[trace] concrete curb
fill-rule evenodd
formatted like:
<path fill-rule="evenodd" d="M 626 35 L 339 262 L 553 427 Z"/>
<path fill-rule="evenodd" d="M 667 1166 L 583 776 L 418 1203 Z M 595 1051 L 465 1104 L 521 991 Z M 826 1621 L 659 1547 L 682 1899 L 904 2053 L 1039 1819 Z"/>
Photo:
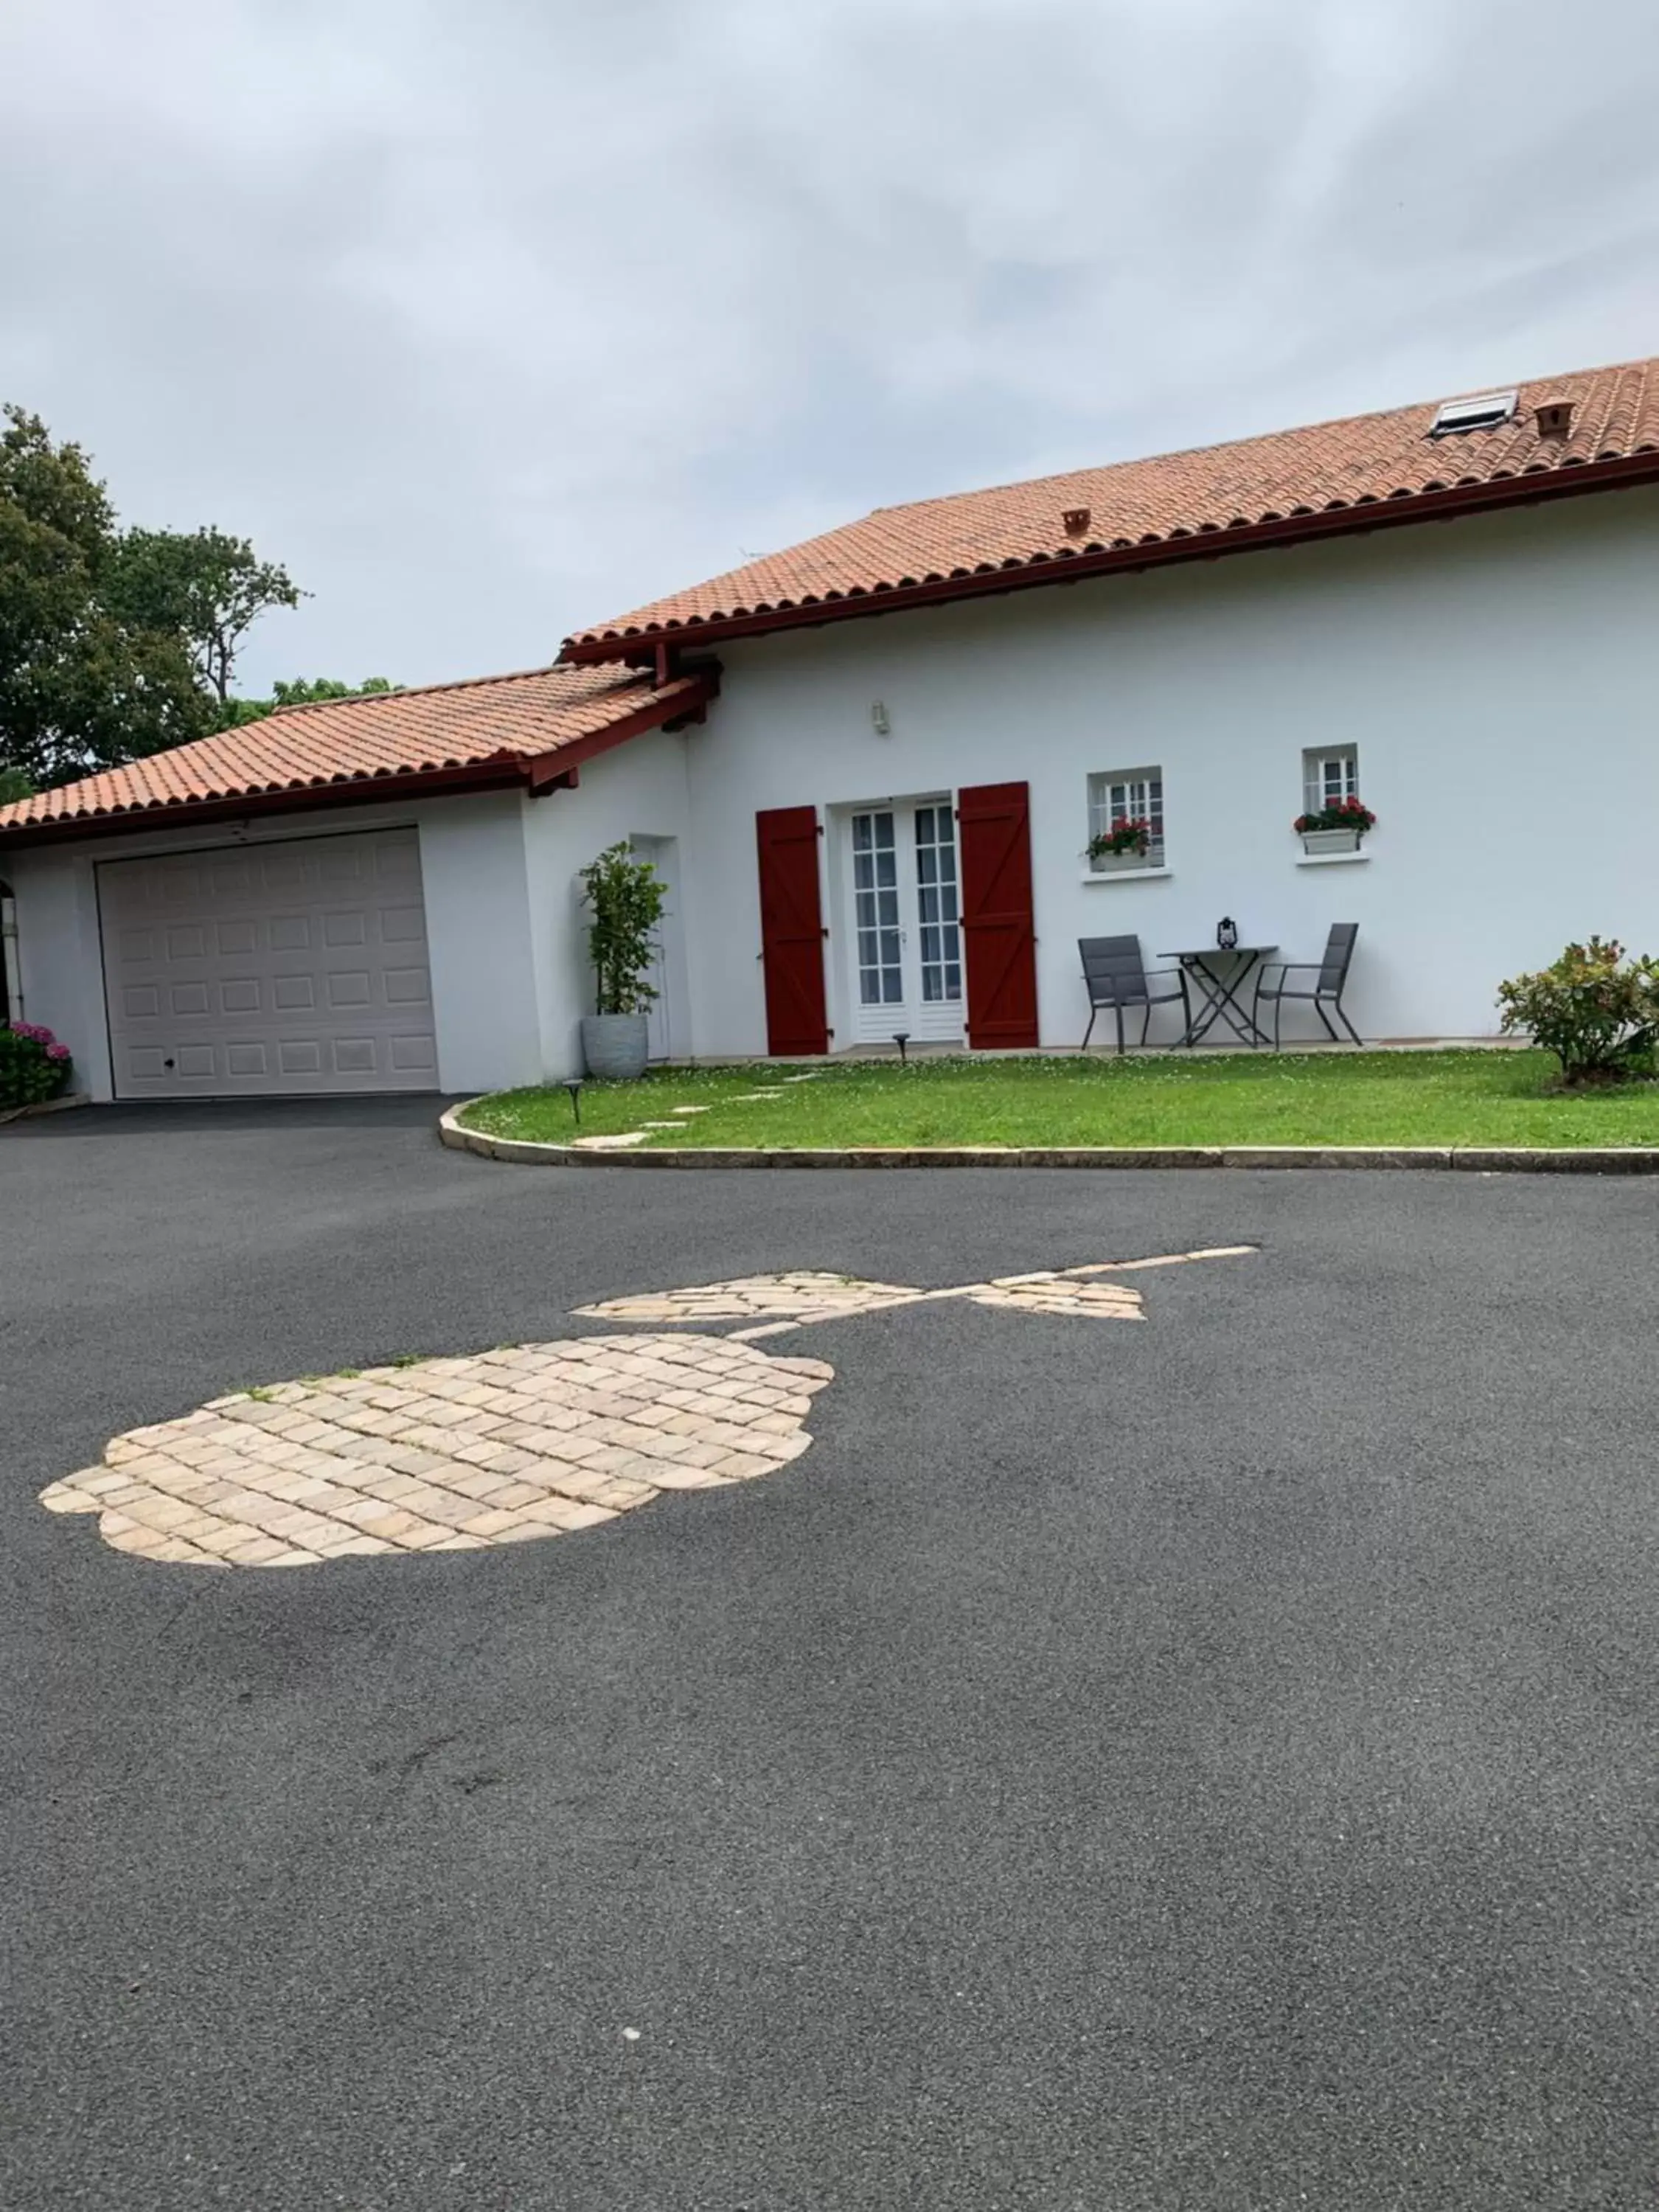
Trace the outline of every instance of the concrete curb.
<path fill-rule="evenodd" d="M 1497 1173 L 1659 1175 L 1659 1147 L 1577 1148 L 1304 1147 L 1026 1148 L 1005 1147 L 792 1149 L 709 1148 L 669 1150 L 586 1149 L 492 1137 L 463 1126 L 459 1118 L 474 1099 L 447 1110 L 438 1125 L 441 1141 L 448 1146 L 507 1163 L 564 1167 L 663 1170 L 920 1169 L 972 1168 L 1078 1169 L 1402 1170 Z"/>
<path fill-rule="evenodd" d="M 69 1093 L 52 1099 L 0 1112 L 0 1127 L 26 1118 L 32 1118 L 88 1105 L 92 1103 L 89 1093 Z"/>

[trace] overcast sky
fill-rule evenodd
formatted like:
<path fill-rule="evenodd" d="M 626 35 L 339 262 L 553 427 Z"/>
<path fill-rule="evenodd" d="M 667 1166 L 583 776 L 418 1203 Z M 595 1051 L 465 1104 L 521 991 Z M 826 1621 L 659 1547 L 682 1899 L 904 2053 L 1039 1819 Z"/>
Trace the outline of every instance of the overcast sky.
<path fill-rule="evenodd" d="M 127 520 L 246 533 L 314 595 L 298 613 L 268 617 L 245 658 L 243 690 L 297 673 L 433 681 L 545 662 L 567 631 L 882 505 L 1659 350 L 1659 11 L 1650 0 L 0 0 L 0 389 L 90 447 Z"/>

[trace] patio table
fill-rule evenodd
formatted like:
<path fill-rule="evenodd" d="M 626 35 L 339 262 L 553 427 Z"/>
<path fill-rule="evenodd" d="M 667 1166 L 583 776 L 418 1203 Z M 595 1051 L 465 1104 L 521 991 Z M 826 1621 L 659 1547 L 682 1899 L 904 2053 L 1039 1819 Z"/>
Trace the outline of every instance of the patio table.
<path fill-rule="evenodd" d="M 1258 963 L 1279 950 L 1276 945 L 1238 945 L 1229 949 L 1216 945 L 1162 951 L 1158 957 L 1176 960 L 1194 985 L 1202 1002 L 1189 1024 L 1182 1042 L 1189 1048 L 1199 1043 L 1220 1020 L 1243 1043 L 1263 1046 L 1269 1042 L 1237 997 Z"/>

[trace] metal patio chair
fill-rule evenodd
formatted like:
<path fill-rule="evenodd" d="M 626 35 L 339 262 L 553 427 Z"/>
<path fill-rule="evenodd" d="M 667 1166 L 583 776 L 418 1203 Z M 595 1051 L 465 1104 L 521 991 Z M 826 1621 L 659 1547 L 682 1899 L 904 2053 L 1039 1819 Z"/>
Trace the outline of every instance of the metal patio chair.
<path fill-rule="evenodd" d="M 1179 1001 L 1183 1012 L 1183 1036 L 1191 1031 L 1191 1011 L 1186 975 L 1181 969 L 1146 970 L 1138 935 L 1123 935 L 1078 940 L 1084 978 L 1089 995 L 1090 1019 L 1081 1048 L 1086 1050 L 1098 1012 L 1109 1008 L 1115 1012 L 1119 1055 L 1125 1052 L 1124 1011 L 1139 1007 L 1143 1012 L 1141 1047 L 1146 1043 L 1152 1009 L 1156 1006 Z M 1152 993 L 1150 981 L 1165 976 L 1175 977 L 1175 988 L 1166 992 Z"/>
<path fill-rule="evenodd" d="M 1333 1042 L 1341 1042 L 1326 1009 L 1334 1013 L 1357 1046 L 1364 1042 L 1342 1006 L 1342 998 L 1359 925 L 1351 923 L 1332 925 L 1322 959 L 1318 963 L 1266 963 L 1258 973 L 1252 1012 L 1256 1028 L 1261 1029 L 1261 1011 L 1264 1000 L 1273 1005 L 1273 1048 L 1279 1049 L 1282 1006 L 1287 1000 L 1310 1004 Z M 1290 986 L 1289 978 L 1295 974 L 1314 977 L 1311 986 Z"/>

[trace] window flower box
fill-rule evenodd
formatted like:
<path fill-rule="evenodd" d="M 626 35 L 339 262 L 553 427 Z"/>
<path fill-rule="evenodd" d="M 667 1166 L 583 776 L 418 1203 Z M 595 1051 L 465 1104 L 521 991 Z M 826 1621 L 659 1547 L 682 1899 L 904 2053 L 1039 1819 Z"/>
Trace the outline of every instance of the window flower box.
<path fill-rule="evenodd" d="M 1357 852 L 1365 834 L 1375 825 L 1376 817 L 1355 796 L 1298 817 L 1293 825 L 1308 855 Z"/>
<path fill-rule="evenodd" d="M 1093 872 L 1120 873 L 1143 872 L 1162 862 L 1162 842 L 1155 840 L 1154 825 L 1148 816 L 1115 817 L 1109 828 L 1091 838 L 1085 852 Z"/>

